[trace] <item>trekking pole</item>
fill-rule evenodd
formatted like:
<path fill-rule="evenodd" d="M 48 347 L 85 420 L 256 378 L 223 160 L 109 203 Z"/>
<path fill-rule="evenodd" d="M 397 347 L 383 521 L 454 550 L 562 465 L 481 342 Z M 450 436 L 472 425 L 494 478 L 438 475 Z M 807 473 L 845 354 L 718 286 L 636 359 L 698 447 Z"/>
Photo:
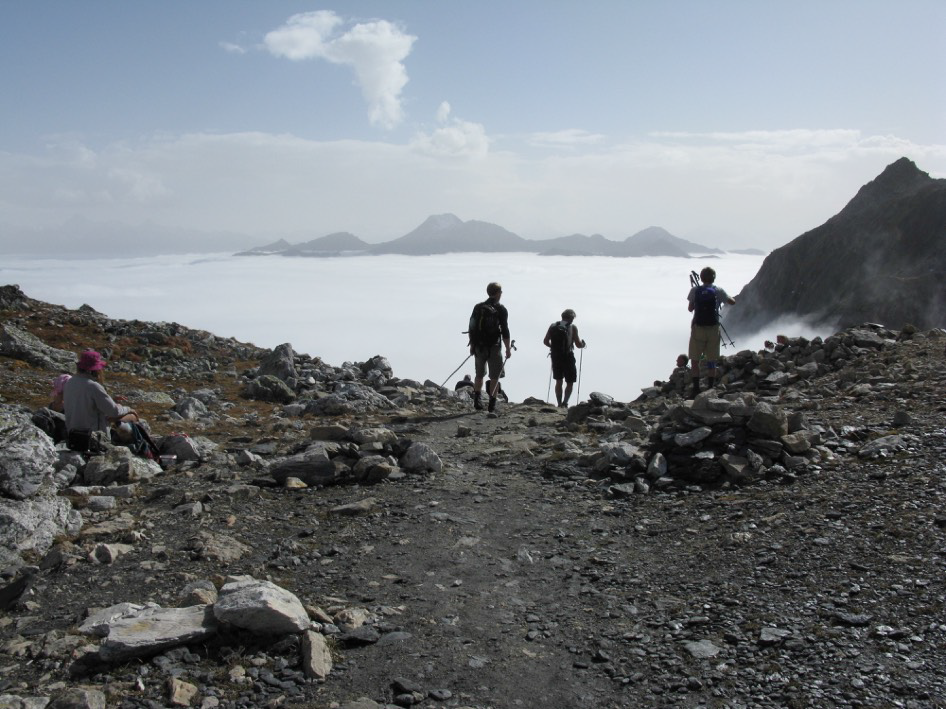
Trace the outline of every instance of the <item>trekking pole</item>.
<path fill-rule="evenodd" d="M 581 375 L 583 360 L 583 353 L 585 348 L 583 346 L 580 350 L 579 364 L 578 379 L 576 393 L 576 401 L 580 402 L 580 391 Z"/>
<path fill-rule="evenodd" d="M 550 402 L 549 401 L 551 388 L 551 384 L 553 372 L 552 373 L 551 363 L 550 365 L 550 371 L 548 387 L 547 392 L 546 403 Z M 551 356 L 551 353 L 549 353 L 549 356 Z"/>
<path fill-rule="evenodd" d="M 500 380 L 504 373 L 505 366 L 508 361 L 509 357 L 505 357 L 500 371 L 492 390 L 489 394 L 490 398 L 495 398 L 497 392 L 499 388 Z M 510 346 L 510 350 L 517 350 L 515 344 L 515 340 L 511 340 Z"/>
<path fill-rule="evenodd" d="M 463 366 L 473 355 L 471 352 L 461 363 L 445 380 L 441 387 L 445 386 L 447 381 L 449 381 L 457 371 L 459 371 Z"/>
<path fill-rule="evenodd" d="M 720 335 L 723 346 L 725 347 L 727 346 L 726 339 L 730 339 L 729 340 L 728 346 L 735 346 L 735 344 L 732 340 L 729 334 L 722 323 L 720 321 L 719 326 L 722 334 Z M 722 335 L 725 334 L 725 337 Z"/>

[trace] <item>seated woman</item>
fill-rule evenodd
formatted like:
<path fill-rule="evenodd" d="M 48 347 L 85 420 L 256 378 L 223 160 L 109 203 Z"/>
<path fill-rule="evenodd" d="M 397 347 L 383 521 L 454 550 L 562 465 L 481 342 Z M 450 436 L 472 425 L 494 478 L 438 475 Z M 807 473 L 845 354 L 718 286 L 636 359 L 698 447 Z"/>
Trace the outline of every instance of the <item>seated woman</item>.
<path fill-rule="evenodd" d="M 47 407 L 53 411 L 64 413 L 64 387 L 71 377 L 69 374 L 60 374 L 54 379 L 51 394 L 51 400 Z"/>
<path fill-rule="evenodd" d="M 50 404 L 32 413 L 32 422 L 52 438 L 53 442 L 57 443 L 66 440 L 66 430 L 64 414 L 63 393 L 64 384 L 70 379 L 70 374 L 60 374 L 53 381 Z"/>
<path fill-rule="evenodd" d="M 64 408 L 68 447 L 79 452 L 88 452 L 93 447 L 92 440 L 99 438 L 109 441 L 109 426 L 114 423 L 139 421 L 137 413 L 128 407 L 117 404 L 107 393 L 102 384 L 106 362 L 99 352 L 92 350 L 87 350 L 81 355 L 77 364 L 78 373 L 66 382 L 64 388 Z"/>

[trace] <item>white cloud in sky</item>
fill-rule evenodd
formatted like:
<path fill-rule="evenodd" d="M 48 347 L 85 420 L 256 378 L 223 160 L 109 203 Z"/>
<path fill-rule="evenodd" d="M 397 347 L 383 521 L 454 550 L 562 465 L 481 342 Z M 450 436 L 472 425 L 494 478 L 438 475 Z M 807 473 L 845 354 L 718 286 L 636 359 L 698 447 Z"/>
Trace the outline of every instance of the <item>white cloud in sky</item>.
<path fill-rule="evenodd" d="M 489 151 L 489 140 L 483 125 L 450 117 L 451 109 L 449 102 L 444 101 L 439 105 L 436 115 L 438 127 L 428 133 L 418 133 L 412 141 L 412 146 L 420 152 L 437 157 L 485 158 Z"/>
<path fill-rule="evenodd" d="M 221 48 L 225 51 L 229 53 L 238 54 L 245 54 L 247 50 L 243 47 L 237 44 L 230 42 L 222 41 L 218 43 Z"/>
<path fill-rule="evenodd" d="M 375 20 L 355 24 L 347 31 L 339 31 L 345 21 L 332 11 L 314 11 L 291 16 L 283 26 L 266 34 L 263 45 L 275 56 L 297 61 L 309 59 L 323 59 L 332 63 L 347 66 L 354 71 L 357 83 L 369 107 L 370 123 L 392 129 L 403 121 L 401 93 L 408 82 L 408 75 L 403 62 L 410 53 L 416 37 L 405 33 L 397 25 L 385 20 Z"/>
<path fill-rule="evenodd" d="M 534 146 L 549 147 L 557 146 L 569 148 L 589 146 L 603 143 L 607 138 L 602 135 L 578 129 L 570 129 L 550 132 L 537 132 L 529 136 L 528 142 Z"/>

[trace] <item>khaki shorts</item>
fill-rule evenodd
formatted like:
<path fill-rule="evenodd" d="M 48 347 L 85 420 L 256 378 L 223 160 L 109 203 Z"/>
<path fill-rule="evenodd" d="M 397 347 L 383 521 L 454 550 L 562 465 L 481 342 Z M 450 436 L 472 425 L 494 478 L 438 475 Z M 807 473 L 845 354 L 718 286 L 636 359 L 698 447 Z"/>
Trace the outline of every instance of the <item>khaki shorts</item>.
<path fill-rule="evenodd" d="M 700 361 L 701 356 L 705 356 L 706 367 L 713 368 L 720 355 L 720 344 L 719 325 L 708 326 L 692 325 L 688 349 L 688 354 L 695 367 Z"/>
<path fill-rule="evenodd" d="M 477 378 L 482 378 L 486 374 L 488 366 L 489 379 L 494 380 L 499 378 L 502 366 L 501 344 L 499 343 L 491 347 L 477 347 L 474 352 L 475 360 L 475 373 Z"/>

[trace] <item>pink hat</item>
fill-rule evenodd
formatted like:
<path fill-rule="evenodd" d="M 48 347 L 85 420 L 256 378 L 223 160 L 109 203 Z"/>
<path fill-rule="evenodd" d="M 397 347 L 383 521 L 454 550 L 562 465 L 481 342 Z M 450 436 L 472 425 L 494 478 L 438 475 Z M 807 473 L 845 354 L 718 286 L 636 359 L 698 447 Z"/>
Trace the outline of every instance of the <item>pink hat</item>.
<path fill-rule="evenodd" d="M 62 395 L 65 383 L 71 379 L 71 375 L 67 374 L 62 374 L 53 379 L 52 392 L 52 396 L 55 397 Z"/>
<path fill-rule="evenodd" d="M 98 371 L 105 368 L 106 362 L 100 353 L 91 349 L 82 353 L 77 364 L 78 369 L 85 371 Z"/>

